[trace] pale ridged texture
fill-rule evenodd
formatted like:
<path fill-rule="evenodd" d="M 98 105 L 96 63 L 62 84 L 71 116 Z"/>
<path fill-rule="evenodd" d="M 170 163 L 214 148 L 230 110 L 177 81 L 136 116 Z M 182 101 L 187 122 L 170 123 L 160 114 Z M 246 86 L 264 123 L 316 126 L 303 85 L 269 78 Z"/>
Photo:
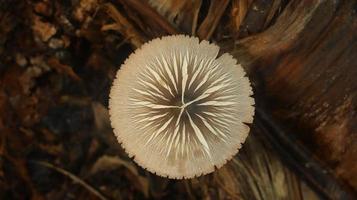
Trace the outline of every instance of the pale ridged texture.
<path fill-rule="evenodd" d="M 155 39 L 145 44 L 128 58 L 118 72 L 111 91 L 109 105 L 111 122 L 116 136 L 128 154 L 141 166 L 158 175 L 171 178 L 190 178 L 214 171 L 215 167 L 219 168 L 235 155 L 248 135 L 249 127 L 244 123 L 252 123 L 254 112 L 254 101 L 249 80 L 246 76 L 243 69 L 231 55 L 227 54 L 218 57 L 219 47 L 206 41 L 200 41 L 194 37 L 178 35 Z"/>

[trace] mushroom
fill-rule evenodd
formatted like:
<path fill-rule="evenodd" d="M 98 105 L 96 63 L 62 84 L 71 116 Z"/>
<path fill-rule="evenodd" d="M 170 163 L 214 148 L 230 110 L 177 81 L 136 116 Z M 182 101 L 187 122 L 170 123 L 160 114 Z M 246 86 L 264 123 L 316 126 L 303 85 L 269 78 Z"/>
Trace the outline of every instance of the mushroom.
<path fill-rule="evenodd" d="M 194 177 L 209 173 L 222 166 L 236 154 L 249 133 L 249 128 L 246 124 L 252 123 L 254 112 L 254 102 L 252 89 L 243 69 L 232 56 L 226 53 L 218 57 L 219 47 L 207 41 L 201 41 L 197 38 L 181 35 L 176 35 L 155 39 L 147 43 L 130 55 L 117 73 L 110 92 L 109 109 L 111 123 L 118 141 L 129 155 L 142 167 L 160 176 L 177 179 Z"/>

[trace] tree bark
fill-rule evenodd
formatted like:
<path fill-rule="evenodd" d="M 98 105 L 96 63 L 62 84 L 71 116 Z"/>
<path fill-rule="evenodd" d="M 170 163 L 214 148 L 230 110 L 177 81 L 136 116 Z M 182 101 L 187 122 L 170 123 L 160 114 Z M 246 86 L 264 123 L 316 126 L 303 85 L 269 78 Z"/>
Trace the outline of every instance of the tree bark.
<path fill-rule="evenodd" d="M 357 188 L 357 112 L 357 63 L 354 59 L 357 55 L 357 26 L 356 1 L 341 1 L 297 0 L 289 3 L 274 25 L 263 32 L 239 41 L 234 52 L 235 56 L 244 61 L 245 67 L 253 78 L 259 105 L 270 111 L 274 119 L 279 121 L 278 125 L 283 125 L 292 138 L 296 138 L 310 149 L 312 153 L 329 166 L 337 177 L 352 188 Z"/>

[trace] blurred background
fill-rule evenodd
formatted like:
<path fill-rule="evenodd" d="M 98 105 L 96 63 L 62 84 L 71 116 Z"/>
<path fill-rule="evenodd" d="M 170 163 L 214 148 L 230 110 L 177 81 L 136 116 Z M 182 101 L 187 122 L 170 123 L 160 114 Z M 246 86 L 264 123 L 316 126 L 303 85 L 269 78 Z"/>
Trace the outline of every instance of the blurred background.
<path fill-rule="evenodd" d="M 357 0 L 324 1 L 318 0 L 80 0 L 0 0 L 0 199 L 233 199 L 310 199 L 357 199 L 357 53 Z M 256 100 L 256 112 L 250 135 L 240 152 L 222 168 L 209 175 L 188 180 L 172 180 L 159 177 L 140 168 L 128 157 L 117 142 L 111 129 L 107 111 L 109 90 L 117 70 L 130 53 L 150 39 L 171 34 L 187 34 L 211 41 L 219 45 L 223 52 L 230 52 L 243 65 L 252 81 Z"/>

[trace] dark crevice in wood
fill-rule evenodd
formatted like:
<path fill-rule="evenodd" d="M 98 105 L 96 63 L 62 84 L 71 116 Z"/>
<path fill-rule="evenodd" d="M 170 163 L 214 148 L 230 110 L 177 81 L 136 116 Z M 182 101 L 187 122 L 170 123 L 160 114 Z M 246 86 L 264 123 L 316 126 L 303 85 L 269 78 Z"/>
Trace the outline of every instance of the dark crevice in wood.
<path fill-rule="evenodd" d="M 273 147 L 273 148 L 280 157 L 283 160 L 294 170 L 297 175 L 302 178 L 324 198 L 329 199 L 354 199 L 357 195 L 348 185 L 341 183 L 336 179 L 327 166 L 314 158 L 311 157 L 311 153 L 292 137 L 287 137 L 294 134 L 289 133 L 276 122 L 273 117 L 266 112 L 264 108 L 258 106 L 256 109 L 255 125 L 265 133 L 263 135 Z"/>
<path fill-rule="evenodd" d="M 209 40 L 218 25 L 219 22 L 224 13 L 230 1 L 231 0 L 212 0 L 209 9 L 208 13 L 206 17 L 199 27 L 198 31 L 197 32 L 198 37 L 201 39 Z"/>

